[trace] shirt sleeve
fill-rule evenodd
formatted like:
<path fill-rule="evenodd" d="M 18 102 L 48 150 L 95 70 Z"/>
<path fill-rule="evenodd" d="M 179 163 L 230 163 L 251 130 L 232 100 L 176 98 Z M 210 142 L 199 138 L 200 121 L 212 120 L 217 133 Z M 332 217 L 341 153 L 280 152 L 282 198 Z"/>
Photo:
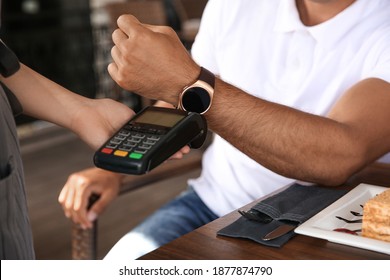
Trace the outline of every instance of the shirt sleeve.
<path fill-rule="evenodd" d="M 218 18 L 218 4 L 219 0 L 209 0 L 205 8 L 201 21 L 199 31 L 192 46 L 191 54 L 194 59 L 200 66 L 204 67 L 215 74 L 219 73 L 215 54 L 216 50 L 216 41 L 215 43 Z"/>
<path fill-rule="evenodd" d="M 363 78 L 378 78 L 390 83 L 390 28 L 388 28 L 386 33 L 385 31 L 386 36 L 383 36 L 372 49 L 372 52 L 368 60 L 370 62 L 368 66 L 363 73 Z"/>

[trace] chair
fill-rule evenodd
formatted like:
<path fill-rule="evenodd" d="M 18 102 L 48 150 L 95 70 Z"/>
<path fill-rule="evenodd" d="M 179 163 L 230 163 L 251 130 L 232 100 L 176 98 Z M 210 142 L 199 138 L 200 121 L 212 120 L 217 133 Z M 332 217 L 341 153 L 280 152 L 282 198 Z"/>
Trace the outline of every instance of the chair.
<path fill-rule="evenodd" d="M 179 17 L 181 24 L 181 29 L 179 35 L 187 48 L 190 48 L 198 32 L 203 11 L 208 1 L 209 0 L 172 0 L 175 9 Z"/>

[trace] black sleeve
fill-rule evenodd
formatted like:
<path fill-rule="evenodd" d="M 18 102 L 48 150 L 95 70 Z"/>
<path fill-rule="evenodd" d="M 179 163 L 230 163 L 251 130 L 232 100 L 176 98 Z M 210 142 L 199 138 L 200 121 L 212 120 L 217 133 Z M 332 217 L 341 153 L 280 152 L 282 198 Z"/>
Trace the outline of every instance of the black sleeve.
<path fill-rule="evenodd" d="M 13 114 L 15 117 L 23 113 L 23 108 L 16 96 L 2 83 L 0 81 L 0 85 L 3 89 L 10 105 L 12 110 Z"/>
<path fill-rule="evenodd" d="M 11 50 L 0 40 L 0 74 L 4 77 L 8 77 L 12 75 L 20 69 L 20 64 L 18 59 L 14 52 Z"/>
<path fill-rule="evenodd" d="M 0 74 L 4 77 L 8 77 L 12 75 L 20 69 L 20 64 L 18 59 L 14 52 L 11 50 L 0 40 Z M 12 109 L 14 116 L 16 116 L 22 113 L 23 109 L 20 103 L 14 94 L 3 84 L 1 84 L 5 92 Z"/>

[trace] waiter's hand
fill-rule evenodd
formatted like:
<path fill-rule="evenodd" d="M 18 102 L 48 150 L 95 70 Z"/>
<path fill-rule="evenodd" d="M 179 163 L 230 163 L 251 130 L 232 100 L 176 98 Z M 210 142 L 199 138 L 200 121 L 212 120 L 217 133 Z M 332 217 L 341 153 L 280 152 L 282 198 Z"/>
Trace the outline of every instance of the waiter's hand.
<path fill-rule="evenodd" d="M 134 111 L 123 104 L 110 99 L 85 99 L 82 106 L 79 106 L 79 110 L 72 115 L 73 120 L 71 127 L 72 131 L 76 132 L 79 137 L 94 149 L 98 149 L 102 145 L 134 115 Z"/>
<path fill-rule="evenodd" d="M 70 175 L 61 192 L 58 199 L 59 202 L 62 206 L 66 216 L 76 223 L 81 225 L 83 229 L 91 228 L 94 221 L 118 195 L 124 175 L 107 171 L 99 168 L 90 168 L 72 174 Z M 99 198 L 88 211 L 87 209 L 89 200 L 92 194 L 99 195 Z"/>

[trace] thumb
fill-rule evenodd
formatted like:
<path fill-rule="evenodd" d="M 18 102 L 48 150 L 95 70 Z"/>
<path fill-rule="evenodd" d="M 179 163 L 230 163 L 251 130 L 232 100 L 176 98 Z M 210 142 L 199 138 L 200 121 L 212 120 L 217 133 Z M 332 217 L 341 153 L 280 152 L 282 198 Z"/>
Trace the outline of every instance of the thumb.
<path fill-rule="evenodd" d="M 92 210 L 90 210 L 87 214 L 87 218 L 89 222 L 93 222 L 98 218 L 98 214 Z"/>
<path fill-rule="evenodd" d="M 92 206 L 89 210 L 87 216 L 88 220 L 92 222 L 92 221 L 96 220 L 99 215 L 103 213 L 106 208 L 111 200 L 107 198 L 107 196 L 102 195 Z"/>

